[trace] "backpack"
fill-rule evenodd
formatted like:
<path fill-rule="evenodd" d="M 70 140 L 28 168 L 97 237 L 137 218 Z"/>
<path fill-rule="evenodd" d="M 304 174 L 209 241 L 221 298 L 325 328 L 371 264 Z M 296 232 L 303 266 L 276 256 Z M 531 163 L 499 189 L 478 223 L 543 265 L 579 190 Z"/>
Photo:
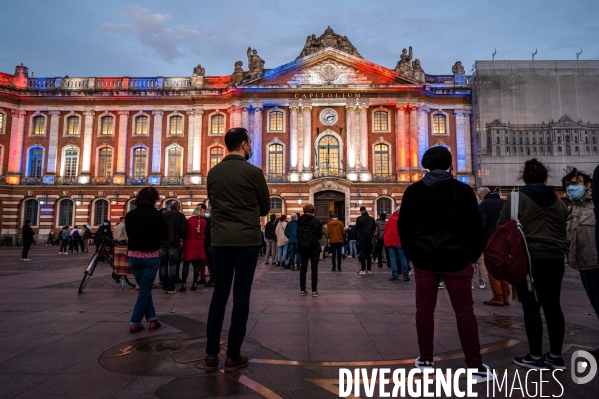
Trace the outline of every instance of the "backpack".
<path fill-rule="evenodd" d="M 60 237 L 62 240 L 66 240 L 69 239 L 69 235 L 67 231 L 65 230 L 64 230 L 60 233 Z"/>
<path fill-rule="evenodd" d="M 297 236 L 298 242 L 298 246 L 300 250 L 310 250 L 313 245 L 313 235 L 310 229 L 309 224 L 305 224 L 300 228 L 298 228 Z"/>
<path fill-rule="evenodd" d="M 384 232 L 386 225 L 387 221 L 380 221 L 378 222 L 377 223 L 377 239 L 379 240 L 383 240 L 384 238 Z M 382 228 L 378 228 L 381 226 L 382 226 Z"/>
<path fill-rule="evenodd" d="M 72 235 L 72 239 L 74 240 L 78 240 L 80 239 L 80 235 L 78 230 L 75 230 Z"/>
<path fill-rule="evenodd" d="M 518 218 L 519 192 L 511 192 L 511 220 L 496 229 L 491 236 L 484 251 L 484 259 L 488 272 L 495 278 L 499 280 L 504 280 L 514 285 L 521 283 L 526 278 L 528 285 L 528 291 L 532 293 L 532 277 L 530 274 L 530 256 L 523 230 Z"/>

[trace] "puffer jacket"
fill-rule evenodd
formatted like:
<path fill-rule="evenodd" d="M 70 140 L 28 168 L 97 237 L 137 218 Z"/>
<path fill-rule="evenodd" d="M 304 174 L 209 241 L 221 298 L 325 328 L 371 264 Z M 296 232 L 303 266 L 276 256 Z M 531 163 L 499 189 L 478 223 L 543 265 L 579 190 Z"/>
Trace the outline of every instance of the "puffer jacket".
<path fill-rule="evenodd" d="M 567 232 L 570 243 L 570 252 L 568 258 L 569 265 L 575 269 L 580 270 L 587 270 L 599 268 L 597 253 L 597 249 L 595 245 L 595 228 L 596 222 L 594 212 L 594 207 L 591 195 L 591 190 L 587 190 L 581 201 L 573 202 L 568 208 Z"/>

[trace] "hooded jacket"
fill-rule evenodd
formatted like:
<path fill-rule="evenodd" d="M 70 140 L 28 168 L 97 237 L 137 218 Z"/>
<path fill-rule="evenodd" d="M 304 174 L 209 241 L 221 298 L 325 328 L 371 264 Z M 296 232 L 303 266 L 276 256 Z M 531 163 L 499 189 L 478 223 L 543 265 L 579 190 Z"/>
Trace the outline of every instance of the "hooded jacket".
<path fill-rule="evenodd" d="M 569 251 L 569 242 L 566 231 L 566 223 L 568 216 L 568 209 L 564 202 L 558 199 L 553 186 L 541 185 L 527 185 L 520 189 L 519 201 L 518 218 L 522 226 L 531 258 L 536 259 L 562 259 Z M 511 193 L 507 199 L 500 214 L 498 227 L 510 220 L 511 198 Z"/>
<path fill-rule="evenodd" d="M 568 207 L 567 234 L 570 241 L 570 252 L 568 258 L 568 262 L 570 266 L 578 270 L 587 270 L 599 268 L 597 250 L 595 243 L 595 231 L 596 223 L 593 202 L 591 196 L 591 190 L 587 190 L 581 201 L 575 201 Z"/>
<path fill-rule="evenodd" d="M 403 196 L 398 222 L 398 230 L 402 246 L 407 258 L 413 261 L 415 266 L 424 270 L 450 272 L 462 270 L 478 259 L 482 252 L 482 221 L 475 195 L 471 187 L 458 181 L 448 172 L 441 170 L 435 170 L 426 174 L 424 178 L 408 187 Z"/>
<path fill-rule="evenodd" d="M 399 212 L 395 211 L 389 219 L 385 227 L 384 234 L 384 243 L 385 247 L 394 247 L 401 246 L 401 241 L 398 232 L 398 226 L 397 224 L 399 216 Z"/>
<path fill-rule="evenodd" d="M 337 218 L 328 223 L 328 230 L 327 228 L 330 243 L 340 243 L 344 242 L 344 238 L 345 230 L 343 222 L 339 221 Z"/>
<path fill-rule="evenodd" d="M 355 227 L 358 233 L 358 239 L 364 241 L 368 241 L 372 240 L 374 236 L 375 226 L 375 220 L 365 211 L 361 216 L 357 217 Z"/>
<path fill-rule="evenodd" d="M 483 248 L 485 248 L 490 238 L 497 226 L 497 222 L 504 204 L 504 200 L 500 198 L 499 193 L 495 192 L 490 192 L 484 196 L 484 200 L 479 204 L 479 208 L 482 220 L 483 244 Z"/>

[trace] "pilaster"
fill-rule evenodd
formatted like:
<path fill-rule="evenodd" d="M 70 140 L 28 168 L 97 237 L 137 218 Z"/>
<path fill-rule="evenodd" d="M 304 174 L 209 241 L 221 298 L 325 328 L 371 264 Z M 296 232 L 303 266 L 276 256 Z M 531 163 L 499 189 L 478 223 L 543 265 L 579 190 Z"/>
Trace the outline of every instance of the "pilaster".
<path fill-rule="evenodd" d="M 48 147 L 47 167 L 46 174 L 44 178 L 44 184 L 54 184 L 54 177 L 56 174 L 57 157 L 58 143 L 58 136 L 59 124 L 61 112 L 58 110 L 49 110 L 50 120 L 50 127 Z"/>
<path fill-rule="evenodd" d="M 22 170 L 22 159 L 24 138 L 24 134 L 26 111 L 17 109 L 13 109 L 12 112 L 11 130 L 9 156 L 8 175 L 6 179 L 8 184 L 19 184 Z"/>
<path fill-rule="evenodd" d="M 457 171 L 459 173 L 466 173 L 466 156 L 464 120 L 465 113 L 463 109 L 455 109 L 454 113 L 456 121 L 456 133 Z"/>
<path fill-rule="evenodd" d="M 397 165 L 398 181 L 402 182 L 406 182 L 410 181 L 409 174 L 409 144 L 408 127 L 409 115 L 407 112 L 407 108 L 405 103 L 398 103 L 396 106 L 396 161 Z"/>
<path fill-rule="evenodd" d="M 260 103 L 259 105 L 255 105 L 254 110 L 253 132 L 252 145 L 253 154 L 251 159 L 252 164 L 261 169 L 263 169 L 262 160 L 262 113 L 263 109 Z"/>
<path fill-rule="evenodd" d="M 355 174 L 356 164 L 356 148 L 359 143 L 355 141 L 354 132 L 355 106 L 354 104 L 346 104 L 346 133 L 347 155 L 347 169 L 349 173 L 348 177 L 351 180 L 357 180 L 357 175 Z"/>
<path fill-rule="evenodd" d="M 311 154 L 313 150 L 312 141 L 311 134 L 312 136 L 311 125 L 311 115 L 312 105 L 302 105 L 303 127 L 303 170 L 301 178 L 302 181 L 309 181 L 312 177 L 311 158 Z"/>
<path fill-rule="evenodd" d="M 368 159 L 369 150 L 368 139 L 368 124 L 367 119 L 368 105 L 363 103 L 360 109 L 360 123 L 359 127 L 360 133 L 360 180 L 363 181 L 371 181 L 371 174 L 369 170 Z"/>
<path fill-rule="evenodd" d="M 290 114 L 290 178 L 291 181 L 299 181 L 298 166 L 298 105 L 293 104 L 289 106 Z"/>
<path fill-rule="evenodd" d="M 81 172 L 78 179 L 80 184 L 88 184 L 90 181 L 90 171 L 91 167 L 92 151 L 93 128 L 95 111 L 90 110 L 86 110 L 83 112 L 84 118 L 83 147 L 81 165 Z"/>
<path fill-rule="evenodd" d="M 129 110 L 119 110 L 118 113 L 119 117 L 118 138 L 118 151 L 116 173 L 113 179 L 113 183 L 118 184 L 124 184 L 125 180 L 126 170 L 127 146 L 128 136 L 128 128 Z"/>
<path fill-rule="evenodd" d="M 425 104 L 421 104 L 417 107 L 418 117 L 418 166 L 422 167 L 421 161 L 424 154 L 429 146 L 429 138 L 428 115 L 430 110 Z"/>
<path fill-rule="evenodd" d="M 154 110 L 152 113 L 154 117 L 153 142 L 152 140 L 152 160 L 151 175 L 160 175 L 161 154 L 162 142 L 162 121 L 164 113 L 162 110 Z"/>

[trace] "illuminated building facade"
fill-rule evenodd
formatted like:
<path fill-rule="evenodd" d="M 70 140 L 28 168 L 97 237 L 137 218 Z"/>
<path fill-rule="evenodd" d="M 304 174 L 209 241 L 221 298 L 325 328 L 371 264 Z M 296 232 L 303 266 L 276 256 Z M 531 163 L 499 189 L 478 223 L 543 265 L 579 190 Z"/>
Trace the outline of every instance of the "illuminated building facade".
<path fill-rule="evenodd" d="M 247 70 L 239 60 L 230 76 L 206 76 L 204 67 L 197 65 L 191 77 L 115 78 L 29 78 L 26 66 L 18 65 L 14 74 L 0 74 L 0 213 L 3 234 L 17 234 L 25 219 L 31 219 L 41 238 L 51 229 L 88 223 L 95 228 L 105 217 L 115 222 L 132 207 L 136 193 L 144 185 L 154 184 L 162 195 L 162 207 L 174 198 L 180 200 L 187 215 L 196 204 L 206 200 L 206 177 L 209 169 L 227 155 L 223 134 L 231 127 L 243 126 L 249 130 L 254 152 L 250 162 L 264 170 L 271 192 L 272 212 L 290 214 L 309 202 L 317 205 L 317 216 L 325 221 L 333 211 L 347 224 L 355 221 L 360 205 L 365 205 L 371 214 L 390 213 L 399 203 L 406 186 L 422 177 L 421 156 L 430 146 L 446 146 L 454 155 L 454 168 L 460 180 L 474 186 L 470 120 L 472 90 L 460 62 L 454 64 L 451 75 L 436 76 L 426 75 L 417 59 L 412 60 L 412 49 L 404 50 L 394 70 L 363 59 L 348 39 L 328 29 L 319 37 L 309 36 L 298 59 L 273 69 L 266 69 L 256 50 L 248 49 Z"/>

